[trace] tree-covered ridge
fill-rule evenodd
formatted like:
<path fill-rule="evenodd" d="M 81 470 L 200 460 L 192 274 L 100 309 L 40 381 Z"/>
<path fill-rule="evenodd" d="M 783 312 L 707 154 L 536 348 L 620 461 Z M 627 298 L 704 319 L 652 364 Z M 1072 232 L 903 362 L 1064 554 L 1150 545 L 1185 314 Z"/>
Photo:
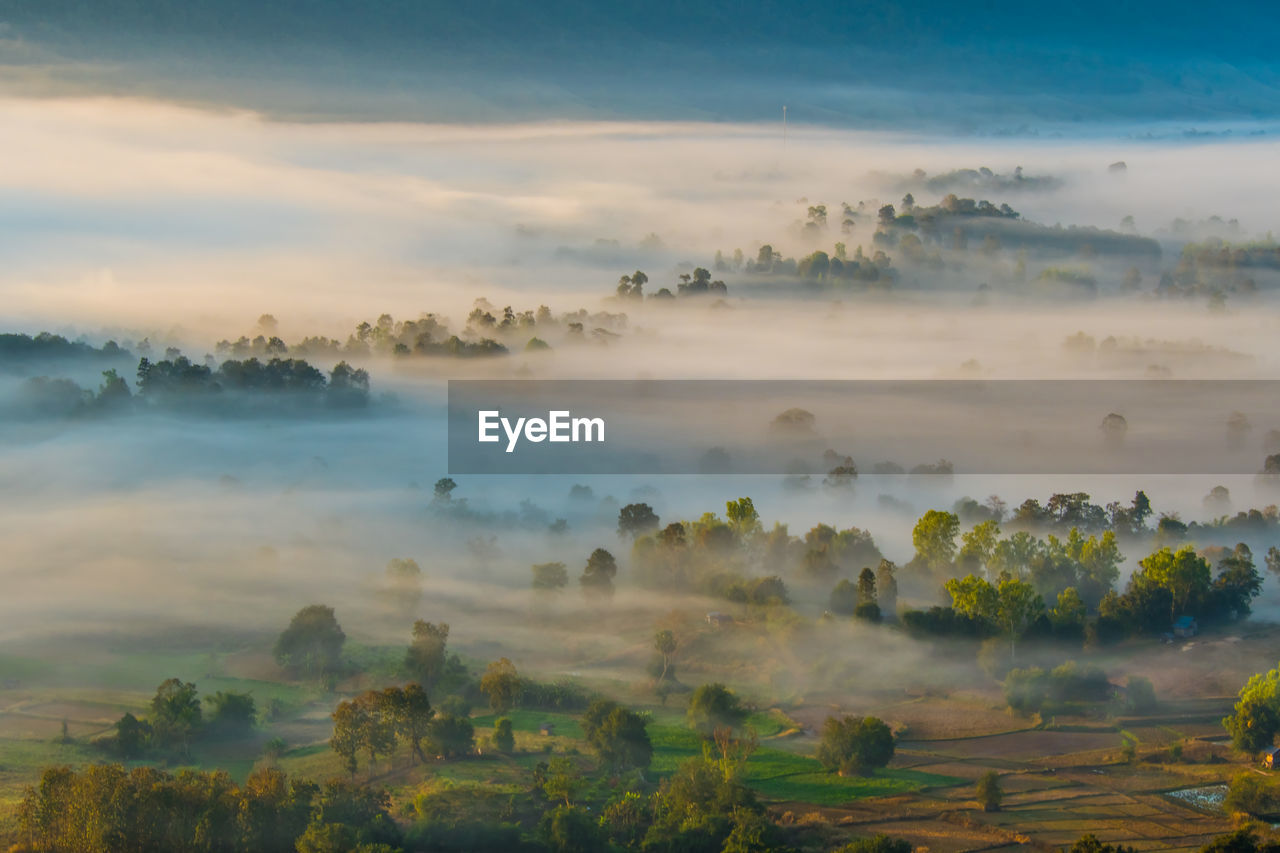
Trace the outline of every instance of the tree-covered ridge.
<path fill-rule="evenodd" d="M 1048 226 L 1028 221 L 1008 204 L 947 194 L 935 205 L 922 205 L 908 192 L 898 206 L 863 200 L 854 205 L 842 202 L 838 224 L 840 239 L 830 251 L 821 248 L 799 258 L 787 258 L 770 243 L 761 246 L 753 257 L 739 248 L 730 253 L 717 251 L 713 264 L 715 272 L 793 278 L 842 288 L 877 289 L 893 288 L 909 272 L 973 268 L 976 273 L 1000 279 L 1017 291 L 1056 293 L 1097 290 L 1097 280 L 1089 270 L 1089 261 L 1115 259 L 1128 264 L 1154 264 L 1161 258 L 1159 242 L 1136 234 L 1088 226 Z M 804 220 L 793 227 L 794 236 L 811 245 L 830 237 L 832 214 L 825 203 L 808 204 Z M 1082 263 L 1080 268 L 1046 266 L 1032 278 L 1027 268 L 1031 255 L 1043 262 L 1068 259 Z M 1124 282 L 1125 289 L 1135 289 L 1142 276 L 1134 266 Z M 1003 256 L 1011 256 L 1013 263 L 1001 262 Z"/>
<path fill-rule="evenodd" d="M 917 168 L 908 176 L 899 178 L 895 181 L 901 190 L 913 193 L 923 191 L 939 196 L 977 191 L 983 193 L 1000 194 L 1016 192 L 1049 191 L 1060 188 L 1064 182 L 1054 175 L 1027 175 L 1021 166 L 1015 167 L 1012 173 L 1002 174 L 984 166 L 977 168 L 960 168 L 942 173 L 930 175 L 925 170 Z"/>
<path fill-rule="evenodd" d="M 1252 294 L 1259 290 L 1258 277 L 1272 275 L 1280 268 L 1280 245 L 1271 239 L 1246 243 L 1232 243 L 1216 237 L 1202 241 L 1184 244 L 1176 267 L 1161 274 L 1157 292 L 1166 296 L 1207 296 L 1220 300 L 1224 294 Z"/>
<path fill-rule="evenodd" d="M 114 369 L 103 372 L 103 382 L 97 390 L 84 389 L 72 380 L 40 376 L 27 380 L 19 390 L 17 399 L 18 415 L 25 417 L 85 417 L 132 412 L 179 409 L 224 414 L 261 414 L 321 408 L 340 410 L 361 409 L 369 406 L 369 372 L 340 361 L 327 375 L 304 360 L 273 358 L 265 362 L 252 357 L 242 361 L 230 359 L 216 365 L 194 362 L 172 350 L 168 357 L 154 362 L 144 356 L 138 363 L 135 389 Z"/>
<path fill-rule="evenodd" d="M 344 341 L 324 336 L 307 336 L 290 345 L 274 333 L 278 322 L 268 314 L 259 319 L 260 333 L 254 337 L 242 336 L 234 341 L 225 339 L 218 342 L 214 350 L 222 356 L 276 358 L 290 354 L 306 358 L 325 357 L 359 359 L 372 356 L 469 358 L 493 356 L 593 342 L 606 343 L 627 328 L 626 314 L 582 309 L 556 314 L 547 306 L 517 311 L 511 306 L 498 308 L 486 299 L 477 299 L 462 328 L 455 332 L 448 317 L 432 312 L 424 313 L 416 319 L 396 320 L 391 314 L 382 314 L 374 321 L 360 322 Z"/>
<path fill-rule="evenodd" d="M 62 336 L 45 331 L 33 336 L 20 333 L 0 333 L 0 370 L 16 370 L 31 362 L 44 361 L 85 362 L 89 363 L 130 358 L 130 353 L 113 341 L 108 341 L 99 348 L 80 341 L 72 341 Z"/>

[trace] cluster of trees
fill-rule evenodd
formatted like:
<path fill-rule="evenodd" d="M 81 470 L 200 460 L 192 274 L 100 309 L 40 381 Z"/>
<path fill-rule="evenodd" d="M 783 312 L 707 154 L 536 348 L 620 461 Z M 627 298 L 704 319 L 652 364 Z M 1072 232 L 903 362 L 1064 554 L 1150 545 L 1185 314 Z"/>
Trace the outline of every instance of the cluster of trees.
<path fill-rule="evenodd" d="M 614 591 L 614 582 L 618 569 L 616 558 L 605 548 L 597 548 L 589 555 L 578 581 L 584 593 L 590 597 L 610 597 Z M 536 591 L 544 593 L 556 592 L 565 588 L 569 581 L 568 567 L 562 562 L 551 562 L 532 565 L 532 588 Z"/>
<path fill-rule="evenodd" d="M 203 698 L 209 713 L 204 712 L 195 684 L 171 677 L 160 684 L 150 704 L 149 713 L 142 719 L 127 711 L 115 724 L 113 733 L 97 741 L 97 745 L 112 754 L 125 759 L 137 759 L 149 756 L 164 757 L 189 757 L 192 744 L 244 738 L 251 733 L 257 721 L 257 708 L 251 694 L 231 691 L 219 691 Z"/>
<path fill-rule="evenodd" d="M 677 278 L 677 290 L 674 295 L 668 288 L 662 288 L 652 295 L 649 299 L 662 301 L 680 297 L 714 295 L 722 296 L 727 294 L 728 288 L 724 281 L 712 278 L 711 272 L 704 267 L 697 267 L 690 273 L 680 273 Z"/>
<path fill-rule="evenodd" d="M 719 251 L 714 266 L 719 270 L 734 270 L 750 274 L 797 278 L 812 282 L 820 282 L 831 287 L 849 287 L 856 283 L 863 287 L 886 289 L 892 286 L 896 274 L 891 265 L 891 259 L 885 252 L 877 250 L 868 258 L 859 244 L 855 246 L 852 254 L 848 253 L 845 243 L 837 242 L 830 253 L 820 249 L 800 258 L 786 258 L 769 243 L 760 247 L 754 260 L 743 258 L 741 250 L 734 251 L 734 261 L 728 262 Z M 821 218 L 825 223 L 825 206 L 818 206 L 824 208 Z"/>
<path fill-rule="evenodd" d="M 682 273 L 678 276 L 676 293 L 665 287 L 647 296 L 651 302 L 670 300 L 680 297 L 707 295 L 726 295 L 728 290 L 724 280 L 713 280 L 711 272 L 704 267 L 697 267 L 690 273 Z M 617 299 L 639 301 L 644 299 L 643 287 L 650 280 L 644 272 L 637 270 L 634 274 L 620 276 L 616 291 Z"/>
<path fill-rule="evenodd" d="M 917 610 L 903 615 L 904 622 L 926 633 L 957 633 L 983 637 L 1001 635 L 1008 639 L 1012 651 L 1023 636 L 1077 641 L 1111 642 L 1133 634 L 1167 632 L 1181 616 L 1212 624 L 1247 616 L 1252 600 L 1261 592 L 1262 576 L 1256 571 L 1250 549 L 1242 543 L 1222 554 L 1215 576 L 1207 558 L 1187 545 L 1178 550 L 1163 547 L 1141 560 L 1122 594 L 1102 583 L 1118 574 L 1119 554 L 1109 531 L 1099 540 L 1073 534 L 1065 544 L 1050 536 L 1046 547 L 1033 556 L 1029 570 L 1001 568 L 992 582 L 974 573 L 944 582 L 951 599 L 950 609 L 964 619 L 948 621 L 935 613 L 927 618 Z M 1058 590 L 1051 609 L 1039 590 Z"/>
<path fill-rule="evenodd" d="M 517 707 L 523 708 L 562 711 L 579 711 L 587 707 L 595 699 L 595 695 L 574 681 L 563 679 L 552 682 L 541 682 L 521 676 L 511 660 L 504 657 L 490 663 L 475 686 L 475 691 L 486 699 L 492 711 L 497 714 L 504 714 Z"/>
<path fill-rule="evenodd" d="M 987 521 L 1003 523 L 1014 529 L 1037 533 L 1065 533 L 1074 527 L 1085 533 L 1100 533 L 1109 530 L 1123 537 L 1137 537 L 1151 533 L 1145 522 L 1154 514 L 1150 501 L 1144 491 L 1137 491 L 1130 503 L 1112 502 L 1104 507 L 1093 503 L 1089 494 L 1082 492 L 1053 494 L 1042 504 L 1038 499 L 1029 498 L 1010 511 L 1003 500 L 993 495 L 982 504 L 970 497 L 961 498 L 953 508 L 953 513 L 966 524 Z"/>
<path fill-rule="evenodd" d="M 369 375 L 365 370 L 352 367 L 344 361 L 337 364 L 327 378 L 321 371 L 302 359 L 272 358 L 265 363 L 253 357 L 243 361 L 227 360 L 215 368 L 208 364 L 196 364 L 181 354 L 152 363 L 146 356 L 140 360 L 137 372 L 138 394 L 143 400 L 176 403 L 223 392 L 289 394 L 298 399 L 321 399 L 330 406 L 342 408 L 367 406 L 369 393 Z"/>
<path fill-rule="evenodd" d="M 1213 546 L 1198 554 L 1192 546 L 1158 548 L 1143 559 L 1121 595 L 1115 588 L 1122 560 L 1120 541 L 1178 542 L 1188 534 L 1189 526 L 1168 515 L 1153 530 L 1145 524 L 1153 511 L 1145 494 L 1138 491 L 1130 505 L 1113 503 L 1104 508 L 1090 502 L 1087 493 L 1054 494 L 1044 506 L 1034 499 L 1023 502 L 1005 522 L 1017 531 L 1002 538 L 1001 524 L 1007 515 L 1004 503 L 994 496 L 984 505 L 967 498 L 957 503 L 955 512 L 929 510 L 919 520 L 911 533 L 916 552 L 908 567 L 913 577 L 943 583 L 951 598 L 951 608 L 964 619 L 912 616 L 903 619 L 923 630 L 951 627 L 979 635 L 1006 634 L 1013 643 L 1024 633 L 1084 639 L 1089 632 L 1095 640 L 1110 641 L 1133 633 L 1166 631 L 1181 615 L 1215 623 L 1245 616 L 1262 583 L 1249 547 L 1241 542 L 1231 550 Z M 1042 540 L 1028 531 L 1067 531 L 1064 539 L 1050 532 Z M 961 516 L 974 523 L 971 529 L 961 534 Z M 1209 560 L 1217 560 L 1216 574 Z"/>
<path fill-rule="evenodd" d="M 985 166 L 977 169 L 963 168 L 931 176 L 921 169 L 916 169 L 906 183 L 915 190 L 923 189 L 936 195 L 973 190 L 979 190 L 991 192 L 1044 191 L 1058 188 L 1062 182 L 1060 178 L 1050 175 L 1026 176 L 1020 166 L 1009 174 L 998 173 Z"/>
<path fill-rule="evenodd" d="M 82 341 L 71 341 L 62 336 L 45 331 L 33 336 L 21 333 L 0 333 L 0 370 L 14 370 L 36 362 L 96 362 L 131 359 L 132 355 L 113 340 L 109 340 L 99 348 Z"/>
<path fill-rule="evenodd" d="M 879 208 L 875 241 L 882 246 L 902 246 L 904 257 L 920 252 L 923 245 L 945 246 L 954 251 L 967 251 L 971 244 L 979 246 L 985 254 L 992 255 L 1003 249 L 1091 257 L 1098 255 L 1110 255 L 1154 261 L 1160 258 L 1160 246 L 1155 240 L 1134 234 L 1088 226 L 1046 226 L 1021 219 L 1020 214 L 1006 203 L 996 204 L 986 200 L 960 197 L 950 192 L 936 206 L 919 206 L 910 194 L 905 196 L 899 210 L 888 204 Z M 908 251 L 908 240 L 915 243 L 915 252 Z"/>
<path fill-rule="evenodd" d="M 885 616 L 880 603 L 880 587 L 886 591 L 885 597 L 889 618 L 894 617 L 896 593 L 895 565 L 889 561 L 881 559 L 878 569 L 874 572 L 868 567 L 864 567 L 858 577 L 856 585 L 848 579 L 842 579 L 831 592 L 829 599 L 829 611 L 834 614 L 854 617 L 865 621 L 878 622 Z"/>
<path fill-rule="evenodd" d="M 143 356 L 137 368 L 137 395 L 131 391 L 126 380 L 114 369 L 103 371 L 103 382 L 96 392 L 84 389 L 71 380 L 34 376 L 23 385 L 20 397 L 31 414 L 66 417 L 119 412 L 147 406 L 186 407 L 216 405 L 224 412 L 230 403 L 240 408 L 252 404 L 278 407 L 285 402 L 292 406 L 322 404 L 332 408 L 360 408 L 369 405 L 369 375 L 365 370 L 354 368 L 342 361 L 327 376 L 304 360 L 274 358 L 265 363 L 253 358 L 243 361 L 228 360 L 217 366 L 198 364 L 172 350 L 171 357 L 154 362 Z M 240 395 L 229 399 L 228 392 Z"/>
<path fill-rule="evenodd" d="M 1115 691 L 1105 673 L 1099 667 L 1078 665 L 1071 660 L 1049 671 L 1037 667 L 1011 670 L 1004 679 L 1005 700 L 1011 709 L 1026 714 L 1061 709 L 1081 704 L 1108 701 Z"/>
<path fill-rule="evenodd" d="M 1255 276 L 1258 271 L 1274 271 L 1280 268 L 1280 245 L 1273 240 L 1245 243 L 1230 243 L 1218 238 L 1211 238 L 1203 241 L 1184 244 L 1179 260 L 1173 269 L 1163 273 L 1156 291 L 1159 295 L 1180 297 L 1203 296 L 1221 299 L 1224 295 L 1233 293 L 1248 294 L 1257 292 L 1258 286 Z"/>
<path fill-rule="evenodd" d="M 1230 551 L 1211 549 L 1207 553 L 1221 552 L 1215 575 L 1208 559 L 1189 545 L 1175 551 L 1167 547 L 1161 548 L 1139 562 L 1140 568 L 1131 577 L 1123 594 L 1108 593 L 1099 606 L 1098 628 L 1099 640 L 1132 633 L 1167 631 L 1174 620 L 1184 615 L 1206 623 L 1220 623 L 1244 617 L 1250 612 L 1251 602 L 1261 591 L 1262 577 L 1256 570 L 1251 550 L 1245 543 L 1239 543 Z"/>
<path fill-rule="evenodd" d="M 102 372 L 103 380 L 96 392 L 82 387 L 70 379 L 41 376 L 33 377 L 25 381 L 20 388 L 18 398 L 20 409 L 18 415 L 39 418 L 64 418 L 91 417 L 122 412 L 132 407 L 133 398 L 127 384 L 114 368 Z"/>
<path fill-rule="evenodd" d="M 237 358 L 279 358 L 289 353 L 297 356 L 360 359 L 375 355 L 403 357 L 416 356 L 465 358 L 507 355 L 514 349 L 534 350 L 548 348 L 547 338 L 566 343 L 588 340 L 588 328 L 590 338 L 597 341 L 609 339 L 626 327 L 626 314 L 580 310 L 555 315 L 547 305 L 519 312 L 510 306 L 499 308 L 483 298 L 477 299 L 461 332 L 452 332 L 449 318 L 432 312 L 422 314 L 415 320 L 396 320 L 391 314 L 381 314 L 374 322 L 362 321 L 343 342 L 324 336 L 308 336 L 290 345 L 274 334 L 275 319 L 266 314 L 258 321 L 263 333 L 251 338 L 243 336 L 234 341 L 223 339 L 214 348 L 219 355 Z"/>
<path fill-rule="evenodd" d="M 1090 607 L 1095 607 L 1119 577 L 1119 566 L 1123 559 L 1114 530 L 1086 536 L 1080 527 L 1073 526 L 1064 540 L 1051 533 L 1043 541 L 1024 530 L 1019 530 L 1004 538 L 999 524 L 993 518 L 980 522 L 961 535 L 958 515 L 946 511 L 930 510 L 919 519 L 912 532 L 915 555 L 906 567 L 910 572 L 940 581 L 963 574 L 984 574 L 994 579 L 1004 575 L 1027 580 L 1039 595 L 1051 600 L 1068 588 L 1074 588 Z"/>
<path fill-rule="evenodd" d="M 331 853 L 335 851 L 385 853 L 400 845 L 401 831 L 390 815 L 387 793 L 334 780 L 321 786 L 270 767 L 253 771 L 242 785 L 237 785 L 226 772 L 185 770 L 172 774 L 150 767 L 125 768 L 118 764 L 95 764 L 76 771 L 68 767 L 46 768 L 37 784 L 26 790 L 18 810 L 23 842 L 14 849 L 34 853 L 112 853 L 116 851 L 191 851 L 195 853 L 232 853 L 249 849 L 266 853 Z"/>
<path fill-rule="evenodd" d="M 777 829 L 751 790 L 740 779 L 749 752 L 724 739 L 717 744 L 718 753 L 710 749 L 702 756 L 685 761 L 649 795 L 635 790 L 622 790 L 601 806 L 597 817 L 580 806 L 568 803 L 559 805 L 543 816 L 541 837 L 552 850 L 589 850 L 620 849 L 644 851 L 687 851 L 691 853 L 719 853 L 723 851 L 758 851 L 778 849 Z"/>
<path fill-rule="evenodd" d="M 371 773 L 379 757 L 392 755 L 400 743 L 408 746 L 412 761 L 425 760 L 424 741 L 433 754 L 451 758 L 474 750 L 474 729 L 466 715 L 446 712 L 436 713 L 421 685 L 411 684 L 367 691 L 349 700 L 342 701 L 331 715 L 335 724 L 329 746 L 342 758 L 344 765 L 353 778 L 358 770 L 358 759 L 361 752 L 365 753 Z"/>
<path fill-rule="evenodd" d="M 802 537 L 791 536 L 786 525 L 776 524 L 766 532 L 750 497 L 727 501 L 725 518 L 709 512 L 694 521 L 675 522 L 659 527 L 656 516 L 646 522 L 647 532 L 635 536 L 632 552 L 632 568 L 639 583 L 656 588 L 694 590 L 738 602 L 756 604 L 787 603 L 790 599 L 784 577 L 802 583 L 830 582 L 843 573 L 851 573 L 884 560 L 870 533 L 854 526 L 843 530 L 824 524 L 816 525 Z"/>

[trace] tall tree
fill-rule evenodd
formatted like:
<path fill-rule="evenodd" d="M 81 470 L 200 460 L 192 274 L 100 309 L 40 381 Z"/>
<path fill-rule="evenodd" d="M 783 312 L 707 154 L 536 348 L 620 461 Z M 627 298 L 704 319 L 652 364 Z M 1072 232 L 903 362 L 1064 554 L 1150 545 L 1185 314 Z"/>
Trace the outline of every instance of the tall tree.
<path fill-rule="evenodd" d="M 346 637 L 336 619 L 333 607 L 315 604 L 304 607 L 295 614 L 286 630 L 279 636 L 274 649 L 275 660 L 281 665 L 313 677 L 333 671 L 338 667 L 341 651 Z"/>
<path fill-rule="evenodd" d="M 447 660 L 447 643 L 450 627 L 447 623 L 436 624 L 418 619 L 413 625 L 412 640 L 405 654 L 404 668 L 409 675 L 428 687 L 433 686 L 445 671 Z"/>
<path fill-rule="evenodd" d="M 629 537 L 633 539 L 640 535 L 658 528 L 660 521 L 659 517 L 655 514 L 651 506 L 645 503 L 633 503 L 625 506 L 620 510 L 617 528 L 619 536 Z"/>
<path fill-rule="evenodd" d="M 493 713 L 503 714 L 511 710 L 518 700 L 522 689 L 521 681 L 515 666 L 510 659 L 504 657 L 489 664 L 481 679 L 479 688 L 488 698 Z"/>
<path fill-rule="evenodd" d="M 589 595 L 610 595 L 613 591 L 613 580 L 617 572 L 617 563 L 612 554 L 603 548 L 596 548 L 589 557 L 579 581 L 585 593 Z"/>
<path fill-rule="evenodd" d="M 940 572 L 951 568 L 956 552 L 955 540 L 959 529 L 959 518 L 953 513 L 936 510 L 929 510 L 919 519 L 912 532 L 912 539 L 919 561 L 927 568 L 935 572 Z"/>

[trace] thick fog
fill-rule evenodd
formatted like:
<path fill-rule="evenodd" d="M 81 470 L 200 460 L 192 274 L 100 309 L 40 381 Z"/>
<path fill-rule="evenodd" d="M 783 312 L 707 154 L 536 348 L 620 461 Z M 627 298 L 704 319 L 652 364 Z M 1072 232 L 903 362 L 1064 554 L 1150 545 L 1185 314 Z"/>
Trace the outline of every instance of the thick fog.
<path fill-rule="evenodd" d="M 400 123 L 296 123 L 133 99 L 10 99 L 0 102 L 0 293 L 6 332 L 54 332 L 98 346 L 112 338 L 131 353 L 108 365 L 3 363 L 0 372 L 0 539 L 0 643 L 187 623 L 269 634 L 308 602 L 333 604 L 350 635 L 365 641 L 404 642 L 414 616 L 453 623 L 452 643 L 476 656 L 521 648 L 528 662 L 555 668 L 646 642 L 656 620 L 691 601 L 637 588 L 628 578 L 629 545 L 614 532 L 621 504 L 647 501 L 665 522 L 722 511 L 726 500 L 751 495 L 766 527 L 780 520 L 798 535 L 820 522 L 868 529 L 887 558 L 908 561 L 913 521 L 925 510 L 998 493 L 1010 506 L 1057 492 L 1088 491 L 1099 505 L 1147 490 L 1157 511 L 1205 521 L 1227 511 L 1202 503 L 1212 486 L 1229 486 L 1232 512 L 1277 502 L 1252 476 L 996 477 L 962 473 L 933 487 L 902 477 L 861 477 L 851 491 L 788 486 L 778 477 L 456 477 L 469 514 L 441 516 L 432 485 L 447 473 L 442 389 L 447 378 L 987 379 L 1277 378 L 1275 270 L 1257 272 L 1256 293 L 1160 299 L 1152 291 L 1190 238 L 1265 239 L 1279 227 L 1272 138 L 1158 141 L 1113 136 L 979 141 L 762 124 L 556 122 L 476 126 Z M 172 346 L 201 363 L 223 341 L 261 333 L 260 315 L 272 314 L 286 344 L 321 334 L 344 342 L 360 322 L 442 315 L 458 335 L 479 298 L 497 309 L 625 313 L 611 336 L 485 359 L 353 357 L 370 375 L 370 405 L 359 412 L 247 417 L 205 412 L 137 412 L 104 419 L 24 417 L 19 400 L 31 376 L 65 377 L 94 390 L 102 367 L 115 367 L 131 387 L 143 338 L 155 359 Z M 1111 229 L 1156 240 L 1161 256 L 1079 258 L 1097 274 L 1097 293 L 1074 298 L 1027 294 L 1004 285 L 1014 254 L 912 266 L 889 248 L 899 279 L 880 292 L 815 292 L 725 269 L 723 298 L 630 302 L 613 297 L 619 276 L 644 269 L 649 295 L 738 248 L 750 259 L 766 244 L 787 258 L 844 245 L 874 253 L 877 209 L 912 194 L 917 205 L 937 205 L 947 193 L 1008 204 L 1031 223 Z M 562 619 L 554 641 L 530 645 L 540 607 L 529 591 L 530 564 L 563 560 L 574 577 L 594 547 L 610 548 L 621 562 L 614 622 Z M 387 603 L 385 567 L 392 558 L 415 558 L 424 568 L 424 597 L 410 614 Z M 935 189 L 929 178 L 978 167 L 1042 180 Z M 1256 423 L 1248 440 L 1262 467 L 1265 435 L 1280 423 Z M 1027 279 L 1064 261 L 1027 252 Z M 592 608 L 571 588 L 557 607 L 571 613 Z M 805 229 L 809 206 L 827 205 L 828 225 Z M 844 202 L 865 211 L 845 234 L 839 216 Z M 825 600 L 803 591 L 797 598 L 814 618 Z M 1136 267 L 1142 287 L 1122 293 L 1120 278 Z M 592 498 L 570 499 L 574 484 L 591 485 Z M 1270 579 L 1260 612 L 1280 598 Z M 339 357 L 311 358 L 327 373 Z"/>

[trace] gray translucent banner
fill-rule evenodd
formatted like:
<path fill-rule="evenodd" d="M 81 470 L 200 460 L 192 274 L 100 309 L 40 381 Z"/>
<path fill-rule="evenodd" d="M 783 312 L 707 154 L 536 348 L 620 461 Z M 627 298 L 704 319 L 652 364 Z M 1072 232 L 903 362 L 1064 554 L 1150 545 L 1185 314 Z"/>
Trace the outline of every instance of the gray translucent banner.
<path fill-rule="evenodd" d="M 453 474 L 803 474 L 846 479 L 858 474 L 1259 474 L 1268 468 L 1267 457 L 1280 453 L 1280 383 L 1265 380 L 971 381 L 610 380 L 492 381 L 449 381 L 449 471 Z"/>

